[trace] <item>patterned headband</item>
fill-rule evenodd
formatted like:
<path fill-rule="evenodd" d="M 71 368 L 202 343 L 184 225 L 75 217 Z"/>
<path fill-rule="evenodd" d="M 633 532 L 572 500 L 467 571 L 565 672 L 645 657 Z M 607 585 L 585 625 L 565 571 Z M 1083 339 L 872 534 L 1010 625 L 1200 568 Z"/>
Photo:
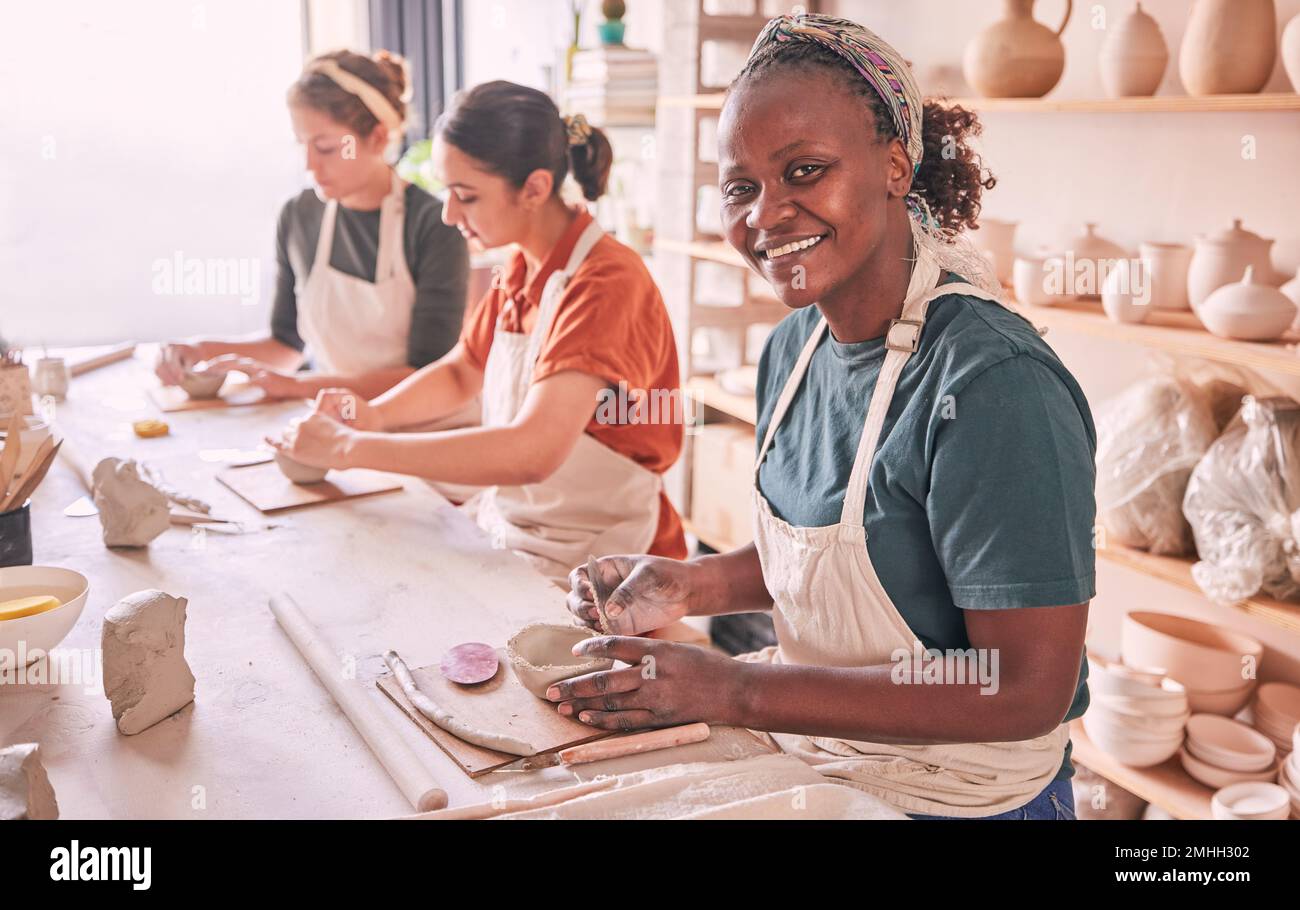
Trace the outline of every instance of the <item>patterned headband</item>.
<path fill-rule="evenodd" d="M 770 20 L 759 35 L 750 53 L 750 61 L 769 44 L 796 41 L 810 42 L 826 47 L 847 61 L 870 84 L 889 110 L 896 132 L 905 145 L 916 172 L 923 156 L 922 130 L 922 95 L 909 66 L 896 50 L 873 32 L 849 20 L 815 14 L 807 14 L 793 17 L 783 15 Z"/>

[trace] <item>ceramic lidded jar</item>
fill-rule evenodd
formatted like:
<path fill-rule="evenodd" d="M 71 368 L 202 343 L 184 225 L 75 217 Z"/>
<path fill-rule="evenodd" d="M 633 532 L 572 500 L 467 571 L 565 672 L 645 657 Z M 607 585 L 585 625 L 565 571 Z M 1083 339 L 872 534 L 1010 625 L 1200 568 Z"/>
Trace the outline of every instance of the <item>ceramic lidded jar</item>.
<path fill-rule="evenodd" d="M 1159 86 L 1168 63 L 1169 55 L 1167 45 L 1156 20 L 1143 10 L 1141 3 L 1137 3 L 1132 13 L 1109 31 L 1101 51 L 1099 62 L 1100 74 L 1107 93 L 1110 97 L 1149 96 L 1154 95 Z"/>
<path fill-rule="evenodd" d="M 1188 272 L 1193 252 L 1190 246 L 1176 243 L 1144 242 L 1140 245 L 1139 254 L 1145 265 L 1151 286 L 1151 308 L 1159 310 L 1190 310 L 1187 287 Z"/>
<path fill-rule="evenodd" d="M 1222 337 L 1244 340 L 1274 340 L 1283 335 L 1296 319 L 1297 306 L 1278 289 L 1255 282 L 1253 267 L 1248 266 L 1241 281 L 1218 288 L 1202 303 L 1197 312 L 1202 321 L 1211 332 Z"/>
<path fill-rule="evenodd" d="M 1083 232 L 1066 245 L 1066 291 L 1084 299 L 1098 299 L 1110 268 L 1119 260 L 1128 258 L 1128 252 L 1118 244 L 1098 234 L 1096 223 L 1086 223 Z"/>
<path fill-rule="evenodd" d="M 1282 35 L 1280 47 L 1280 55 L 1284 69 L 1292 85 L 1294 91 L 1300 92 L 1300 14 L 1290 20 Z"/>
<path fill-rule="evenodd" d="M 1276 55 L 1276 14 L 1273 0 L 1195 0 L 1180 49 L 1179 70 L 1184 87 L 1190 95 L 1257 93 L 1263 88 L 1271 75 Z"/>
<path fill-rule="evenodd" d="M 1121 259 L 1109 272 L 1102 288 L 1101 300 L 1104 312 L 1111 320 L 1121 323 L 1140 323 L 1145 321 L 1150 311 L 1150 287 L 1147 273 L 1142 260 Z"/>
<path fill-rule="evenodd" d="M 1297 306 L 1298 311 L 1300 311 L 1300 271 L 1298 271 L 1295 277 L 1281 286 L 1280 291 Z M 1297 321 L 1293 328 L 1300 332 L 1300 315 L 1298 315 Z"/>
<path fill-rule="evenodd" d="M 1209 235 L 1198 236 L 1188 273 L 1188 293 L 1190 305 L 1195 309 L 1215 290 L 1231 282 L 1238 281 L 1247 266 L 1253 266 L 1255 278 L 1263 283 L 1271 283 L 1273 275 L 1270 258 L 1270 248 L 1274 242 L 1242 228 L 1242 219 L 1234 219 L 1232 228 Z"/>
<path fill-rule="evenodd" d="M 980 32 L 966 47 L 963 57 L 963 71 L 967 81 L 981 95 L 987 97 L 1042 97 L 1057 85 L 1064 70 L 1065 52 L 1060 36 L 1068 23 L 1072 10 L 1072 0 L 1066 0 L 1066 11 L 1060 27 L 1054 31 L 1033 18 L 1035 0 L 1003 0 L 1004 17 Z"/>
<path fill-rule="evenodd" d="M 1000 283 L 1004 285 L 1011 285 L 1013 276 L 1012 271 L 1015 257 L 1014 240 L 1017 222 L 988 219 L 980 219 L 978 229 L 967 234 L 973 245 L 989 260 Z"/>

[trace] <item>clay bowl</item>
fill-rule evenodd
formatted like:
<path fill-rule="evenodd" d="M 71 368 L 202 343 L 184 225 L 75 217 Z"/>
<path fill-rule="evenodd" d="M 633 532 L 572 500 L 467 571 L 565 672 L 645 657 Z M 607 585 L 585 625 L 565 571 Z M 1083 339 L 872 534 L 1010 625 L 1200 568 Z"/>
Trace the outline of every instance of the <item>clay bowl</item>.
<path fill-rule="evenodd" d="M 1193 713 L 1215 714 L 1227 717 L 1234 715 L 1249 702 L 1256 686 L 1256 680 L 1250 680 L 1239 687 L 1227 690 L 1217 691 L 1202 690 L 1188 687 L 1188 704 Z"/>
<path fill-rule="evenodd" d="M 507 656 L 518 678 L 531 693 L 544 699 L 547 688 L 555 682 L 590 673 L 610 669 L 613 665 L 613 659 L 595 659 L 573 655 L 570 650 L 578 642 L 596 635 L 592 630 L 576 626 L 542 623 L 533 623 L 522 628 L 507 642 Z"/>
<path fill-rule="evenodd" d="M 1185 685 L 1190 692 L 1223 692 L 1241 690 L 1243 682 L 1243 656 L 1252 656 L 1257 666 L 1263 652 L 1262 644 L 1251 637 L 1225 628 L 1171 614 L 1140 611 L 1128 613 L 1122 622 L 1121 647 L 1124 663 L 1135 666 L 1165 668 L 1167 674 Z"/>
<path fill-rule="evenodd" d="M 1243 782 L 1220 789 L 1212 798 L 1212 813 L 1215 819 L 1226 820 L 1285 820 L 1291 812 L 1290 796 L 1286 790 L 1276 784 L 1264 782 Z"/>
<path fill-rule="evenodd" d="M 1082 718 L 1086 733 L 1096 746 L 1121 763 L 1133 767 L 1148 767 L 1162 763 L 1178 752 L 1183 737 L 1182 730 L 1153 736 L 1145 733 L 1135 733 L 1116 723 L 1108 715 L 1089 710 Z"/>
<path fill-rule="evenodd" d="M 185 370 L 178 383 L 190 398 L 198 400 L 213 399 L 219 394 L 228 374 L 221 372 L 202 370 Z"/>
<path fill-rule="evenodd" d="M 1224 769 L 1198 759 L 1185 748 L 1178 749 L 1178 755 L 1184 769 L 1192 778 L 1209 787 L 1216 789 L 1247 781 L 1269 782 L 1276 779 L 1278 772 L 1276 767 L 1257 772 L 1241 772 Z"/>
<path fill-rule="evenodd" d="M 17 658 L 21 649 L 28 655 L 24 663 L 30 663 L 38 656 L 34 651 L 47 652 L 61 643 L 80 617 L 88 594 L 88 581 L 84 575 L 69 569 L 39 566 L 0 567 L 0 602 L 29 596 L 50 595 L 62 601 L 59 607 L 41 613 L 0 622 L 0 647 Z"/>
<path fill-rule="evenodd" d="M 1277 735 L 1289 735 L 1300 721 L 1300 687 L 1286 683 L 1270 682 L 1259 685 L 1255 698 L 1255 718 L 1257 727 L 1267 728 L 1268 731 Z"/>
<path fill-rule="evenodd" d="M 1230 771 L 1257 772 L 1274 766 L 1277 758 L 1276 747 L 1269 739 L 1243 723 L 1223 717 L 1210 714 L 1195 714 L 1187 722 L 1187 748 L 1198 759 Z"/>
<path fill-rule="evenodd" d="M 275 462 L 285 477 L 295 484 L 308 485 L 323 482 L 330 469 L 309 466 L 295 460 L 277 451 L 274 455 Z"/>

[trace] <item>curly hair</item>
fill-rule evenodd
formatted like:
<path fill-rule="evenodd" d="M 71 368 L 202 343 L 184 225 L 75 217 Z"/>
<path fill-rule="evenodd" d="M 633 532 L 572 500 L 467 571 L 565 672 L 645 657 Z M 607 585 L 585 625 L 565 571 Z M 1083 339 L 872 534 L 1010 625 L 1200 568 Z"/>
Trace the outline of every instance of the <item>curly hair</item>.
<path fill-rule="evenodd" d="M 982 134 L 982 126 L 976 114 L 958 105 L 946 106 L 934 100 L 925 100 L 922 114 L 922 141 L 924 152 L 919 169 L 913 179 L 912 190 L 924 200 L 942 228 L 955 232 L 964 229 L 977 229 L 983 191 L 994 188 L 997 181 L 970 145 L 970 140 Z M 799 41 L 768 44 L 749 60 L 728 91 L 733 91 L 743 83 L 756 81 L 782 69 L 810 71 L 821 69 L 842 77 L 846 88 L 865 101 L 873 116 L 877 138 L 886 142 L 899 137 L 892 118 L 880 97 L 847 60 L 820 44 Z"/>

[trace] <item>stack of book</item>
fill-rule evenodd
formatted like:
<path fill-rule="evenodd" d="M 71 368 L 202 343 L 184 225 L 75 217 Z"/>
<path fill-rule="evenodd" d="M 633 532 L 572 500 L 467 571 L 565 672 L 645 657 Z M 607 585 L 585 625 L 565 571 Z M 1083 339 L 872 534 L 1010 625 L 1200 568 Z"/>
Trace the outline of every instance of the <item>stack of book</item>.
<path fill-rule="evenodd" d="M 578 51 L 573 58 L 571 79 L 565 93 L 567 110 L 572 113 L 582 113 L 595 126 L 647 126 L 653 124 L 658 88 L 658 65 L 656 57 L 648 51 L 620 46 L 607 46 L 598 48 Z"/>

